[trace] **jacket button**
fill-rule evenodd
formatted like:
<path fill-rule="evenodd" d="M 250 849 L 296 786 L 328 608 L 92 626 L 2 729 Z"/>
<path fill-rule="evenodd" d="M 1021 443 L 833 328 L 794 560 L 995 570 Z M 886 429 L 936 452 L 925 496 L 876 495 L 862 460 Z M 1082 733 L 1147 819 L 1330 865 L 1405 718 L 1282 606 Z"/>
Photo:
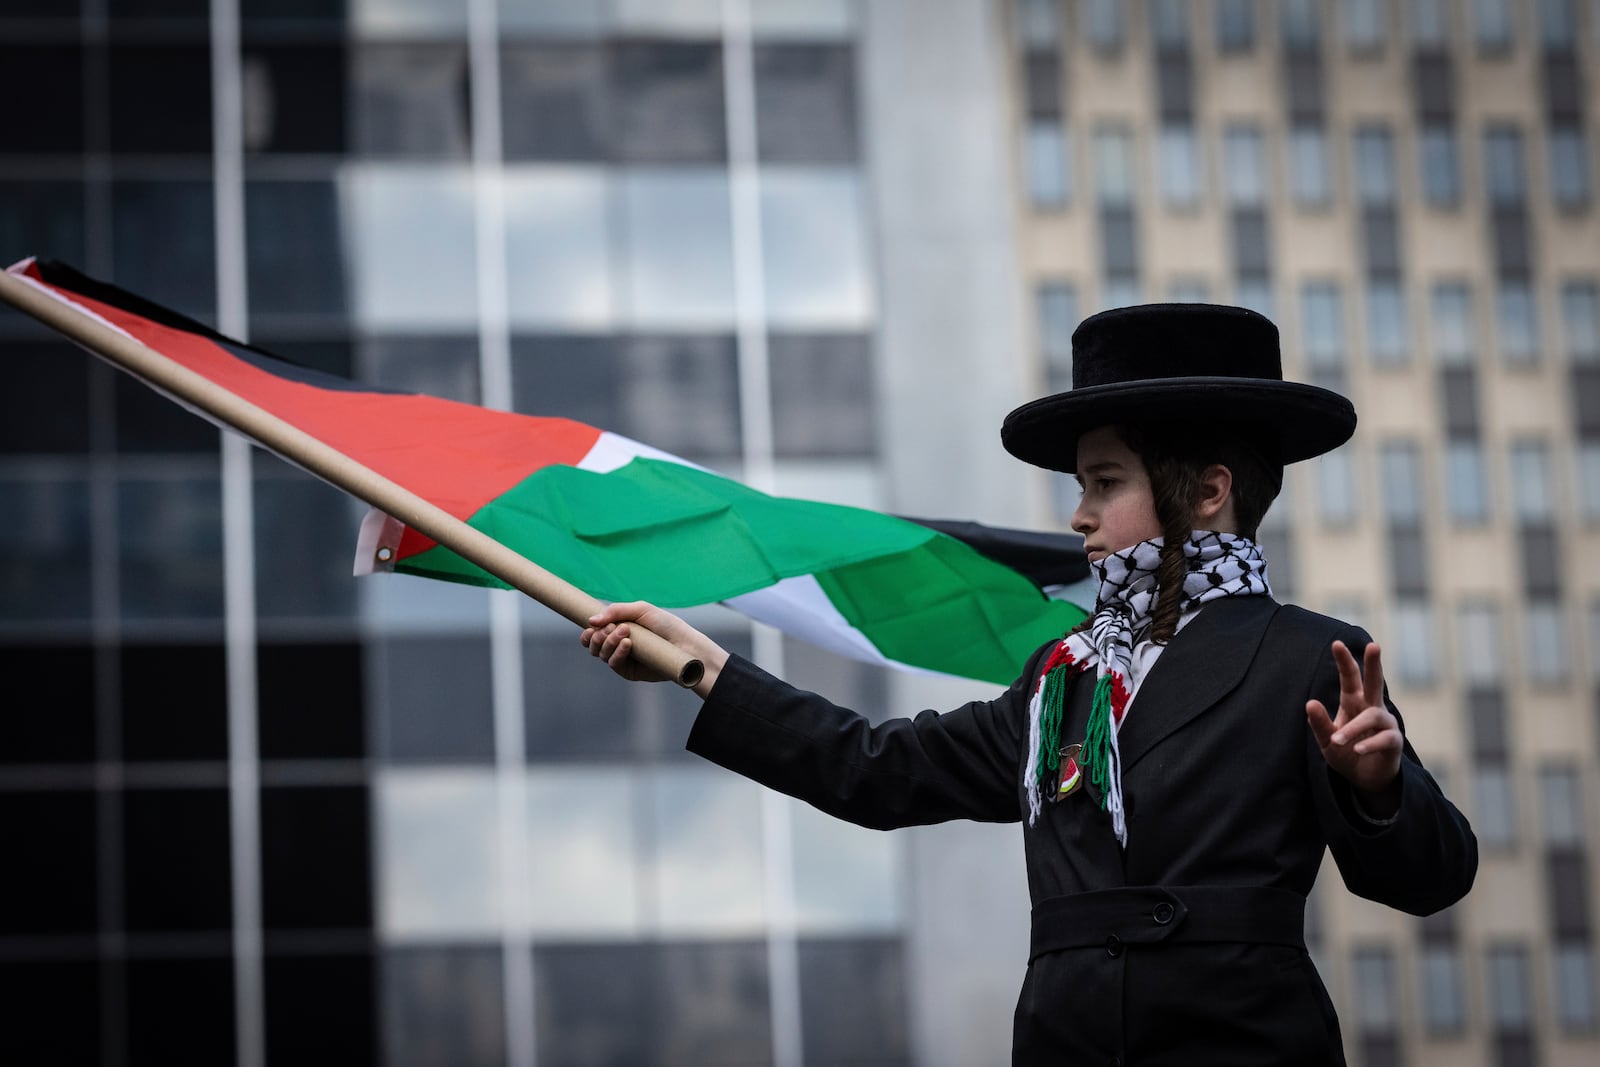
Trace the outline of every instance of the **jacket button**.
<path fill-rule="evenodd" d="M 1108 956 L 1114 958 L 1118 957 L 1122 954 L 1123 948 L 1122 941 L 1117 935 L 1113 934 L 1106 939 L 1106 949 Z"/>
<path fill-rule="evenodd" d="M 1171 922 L 1175 912 L 1173 906 L 1167 902 L 1160 902 L 1155 907 L 1153 911 L 1153 918 L 1156 924 L 1161 925 L 1165 925 Z"/>

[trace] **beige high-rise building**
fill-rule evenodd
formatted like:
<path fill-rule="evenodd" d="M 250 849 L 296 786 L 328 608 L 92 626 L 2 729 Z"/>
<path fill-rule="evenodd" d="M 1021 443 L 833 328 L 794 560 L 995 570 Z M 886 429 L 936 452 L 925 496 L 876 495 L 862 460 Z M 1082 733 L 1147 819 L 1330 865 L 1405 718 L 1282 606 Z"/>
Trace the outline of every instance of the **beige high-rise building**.
<path fill-rule="evenodd" d="M 1070 328 L 1081 315 L 1122 303 L 1204 300 L 1253 306 L 1280 324 L 1287 376 L 1343 391 L 1361 416 L 1351 445 L 1290 471 L 1267 536 L 1271 574 L 1280 597 L 1363 623 L 1384 645 L 1388 681 L 1422 757 L 1473 821 L 1483 856 L 1476 888 L 1462 905 L 1420 921 L 1350 897 L 1330 863 L 1314 897 L 1313 951 L 1339 1006 L 1353 1063 L 1593 1063 L 1599 1054 L 1595 945 L 1600 643 L 1600 212 L 1595 206 L 1597 5 L 1572 2 L 1150 0 L 1139 4 L 1018 0 L 1008 8 L 1014 127 L 1020 167 L 1018 240 L 1040 387 L 1070 386 Z M 1059 482 L 1053 508 L 1043 492 L 1036 521 L 1065 521 L 1073 491 Z"/>

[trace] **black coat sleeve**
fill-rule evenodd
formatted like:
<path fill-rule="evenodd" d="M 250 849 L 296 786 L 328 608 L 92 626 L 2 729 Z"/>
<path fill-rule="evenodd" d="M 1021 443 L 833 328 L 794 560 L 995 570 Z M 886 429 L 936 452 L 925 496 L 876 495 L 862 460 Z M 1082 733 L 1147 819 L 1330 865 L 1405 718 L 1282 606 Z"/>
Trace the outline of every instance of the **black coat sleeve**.
<path fill-rule="evenodd" d="M 690 751 L 753 780 L 806 802 L 831 815 L 868 828 L 885 829 L 962 819 L 1007 823 L 1021 819 L 1019 777 L 1026 734 L 1026 709 L 1036 671 L 1047 644 L 1031 657 L 1020 679 L 993 701 L 975 701 L 948 712 L 923 711 L 913 718 L 893 718 L 875 727 L 859 714 L 780 681 L 737 655 L 729 659 L 697 718 L 686 744 Z"/>
<path fill-rule="evenodd" d="M 1350 892 L 1415 915 L 1437 912 L 1461 899 L 1473 885 L 1478 863 L 1477 840 L 1465 816 L 1449 801 L 1406 740 L 1399 773 L 1400 801 L 1393 818 L 1377 823 L 1363 814 L 1357 805 L 1353 786 L 1327 764 L 1307 727 L 1307 773 L 1312 783 L 1318 818 L 1339 871 Z M 1324 649 L 1306 699 L 1319 698 L 1332 716 L 1339 705 L 1339 680 L 1329 641 Z M 1371 637 L 1355 626 L 1338 635 L 1360 663 Z M 1384 700 L 1405 731 L 1404 723 L 1385 688 Z"/>

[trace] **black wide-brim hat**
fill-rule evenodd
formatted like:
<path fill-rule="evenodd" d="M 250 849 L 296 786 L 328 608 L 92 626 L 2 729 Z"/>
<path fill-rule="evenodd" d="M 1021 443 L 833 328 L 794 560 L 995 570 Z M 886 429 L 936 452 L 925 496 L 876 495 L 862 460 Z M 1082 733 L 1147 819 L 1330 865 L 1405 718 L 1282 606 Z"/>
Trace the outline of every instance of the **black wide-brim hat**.
<path fill-rule="evenodd" d="M 1175 420 L 1213 425 L 1220 435 L 1235 434 L 1248 438 L 1285 464 L 1321 455 L 1345 443 L 1354 433 L 1357 415 L 1348 399 L 1325 388 L 1283 380 L 1278 330 L 1268 318 L 1246 308 L 1187 303 L 1139 305 L 1103 311 L 1083 321 L 1073 333 L 1072 391 L 1037 399 L 1010 412 L 1002 427 L 1002 444 L 1017 458 L 1048 469 L 1075 473 L 1078 438 L 1094 428 L 1115 424 L 1154 424 Z"/>

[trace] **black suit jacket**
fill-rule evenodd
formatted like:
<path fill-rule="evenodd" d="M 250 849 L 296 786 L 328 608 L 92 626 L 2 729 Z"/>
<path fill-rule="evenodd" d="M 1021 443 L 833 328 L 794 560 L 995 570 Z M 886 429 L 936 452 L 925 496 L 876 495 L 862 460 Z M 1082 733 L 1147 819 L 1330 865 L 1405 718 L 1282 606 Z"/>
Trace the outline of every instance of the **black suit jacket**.
<path fill-rule="evenodd" d="M 1215 906 L 1217 892 L 1251 891 L 1237 910 L 1249 912 L 1262 892 L 1298 902 L 1310 891 L 1326 848 L 1352 892 L 1418 915 L 1441 909 L 1466 894 L 1478 864 L 1475 837 L 1407 744 L 1402 762 L 1399 811 L 1388 825 L 1376 825 L 1356 810 L 1349 785 L 1328 768 L 1303 717 L 1308 698 L 1337 709 L 1339 687 L 1330 644 L 1341 638 L 1359 658 L 1370 637 L 1355 627 L 1262 597 L 1225 599 L 1209 604 L 1175 637 L 1143 680 L 1119 735 L 1129 844 L 1120 848 L 1092 787 L 1050 804 L 1031 827 L 1021 778 L 1027 755 L 1027 704 L 1049 645 L 1033 654 L 1018 681 L 996 699 L 879 724 L 774 679 L 737 657 L 725 668 L 689 735 L 690 750 L 859 825 L 887 828 L 957 819 L 1022 823 L 1036 946 L 1016 1009 L 1015 1063 L 1342 1063 L 1342 1049 L 1332 1006 L 1303 948 L 1266 933 L 1217 934 L 1233 920 Z M 1179 921 L 1161 928 L 1160 937 L 1183 925 L 1185 891 L 1198 886 L 1187 930 L 1199 939 L 1150 940 L 1119 926 L 1134 903 L 1147 915 L 1152 892 L 1179 905 Z M 1093 675 L 1080 675 L 1070 691 L 1062 737 L 1083 737 Z M 1079 904 L 1109 899 L 1118 917 L 1087 916 Z M 1084 937 L 1040 937 L 1049 914 L 1055 935 L 1078 923 Z M 1202 893 L 1219 925 L 1206 934 Z"/>

